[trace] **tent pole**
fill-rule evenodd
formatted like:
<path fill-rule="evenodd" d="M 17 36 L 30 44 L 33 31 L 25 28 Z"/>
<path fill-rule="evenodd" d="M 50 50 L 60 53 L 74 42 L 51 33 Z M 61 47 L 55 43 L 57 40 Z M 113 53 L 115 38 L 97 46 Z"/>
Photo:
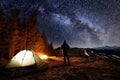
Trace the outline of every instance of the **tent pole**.
<path fill-rule="evenodd" d="M 21 66 L 22 66 L 24 58 L 26 54 L 27 50 L 26 51 L 22 59 Z"/>

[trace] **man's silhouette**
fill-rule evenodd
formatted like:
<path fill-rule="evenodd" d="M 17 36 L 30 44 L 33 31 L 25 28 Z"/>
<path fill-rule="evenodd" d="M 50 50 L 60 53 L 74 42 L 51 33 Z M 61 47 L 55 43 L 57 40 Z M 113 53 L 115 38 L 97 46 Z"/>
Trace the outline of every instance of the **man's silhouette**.
<path fill-rule="evenodd" d="M 64 40 L 63 44 L 61 46 L 62 52 L 64 56 L 64 64 L 66 65 L 70 65 L 70 59 L 69 61 L 68 51 L 70 48 L 68 44 L 67 44 L 65 40 Z M 66 59 L 67 59 L 67 60 L 66 61 Z M 68 62 L 68 63 L 67 64 L 67 62 Z"/>

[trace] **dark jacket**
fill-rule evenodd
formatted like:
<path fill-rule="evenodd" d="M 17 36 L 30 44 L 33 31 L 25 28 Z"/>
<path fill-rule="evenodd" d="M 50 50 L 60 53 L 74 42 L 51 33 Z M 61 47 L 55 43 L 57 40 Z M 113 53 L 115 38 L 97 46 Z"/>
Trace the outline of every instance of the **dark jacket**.
<path fill-rule="evenodd" d="M 67 53 L 70 48 L 68 44 L 67 43 L 63 43 L 61 47 L 61 50 L 62 48 L 64 55 L 66 53 L 67 55 Z"/>

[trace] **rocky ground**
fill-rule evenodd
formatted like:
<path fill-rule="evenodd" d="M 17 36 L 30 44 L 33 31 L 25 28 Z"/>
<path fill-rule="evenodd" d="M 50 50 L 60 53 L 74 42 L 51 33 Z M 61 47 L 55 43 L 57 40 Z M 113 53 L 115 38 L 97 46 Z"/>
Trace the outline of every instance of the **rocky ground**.
<path fill-rule="evenodd" d="M 44 61 L 47 63 L 47 67 L 46 68 L 42 70 L 36 69 L 22 70 L 14 71 L 16 70 L 11 71 L 1 74 L 2 75 L 1 78 L 3 80 L 9 80 L 7 79 L 12 80 L 120 80 L 120 62 L 108 60 L 98 59 L 91 59 L 87 57 L 72 57 L 70 58 L 71 64 L 70 66 L 65 66 L 63 63 L 63 58 L 61 57 L 57 57 L 59 58 L 54 58 L 47 60 Z"/>

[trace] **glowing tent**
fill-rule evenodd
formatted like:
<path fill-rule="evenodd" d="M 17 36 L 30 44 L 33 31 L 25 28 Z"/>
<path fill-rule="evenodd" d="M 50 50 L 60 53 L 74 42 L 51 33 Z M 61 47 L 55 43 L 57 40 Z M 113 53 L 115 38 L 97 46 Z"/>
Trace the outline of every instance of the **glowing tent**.
<path fill-rule="evenodd" d="M 31 50 L 23 50 L 21 51 L 14 56 L 10 61 L 6 67 L 7 68 L 12 68 L 19 67 L 23 67 L 35 65 L 39 68 L 44 66 L 46 64 Z"/>

